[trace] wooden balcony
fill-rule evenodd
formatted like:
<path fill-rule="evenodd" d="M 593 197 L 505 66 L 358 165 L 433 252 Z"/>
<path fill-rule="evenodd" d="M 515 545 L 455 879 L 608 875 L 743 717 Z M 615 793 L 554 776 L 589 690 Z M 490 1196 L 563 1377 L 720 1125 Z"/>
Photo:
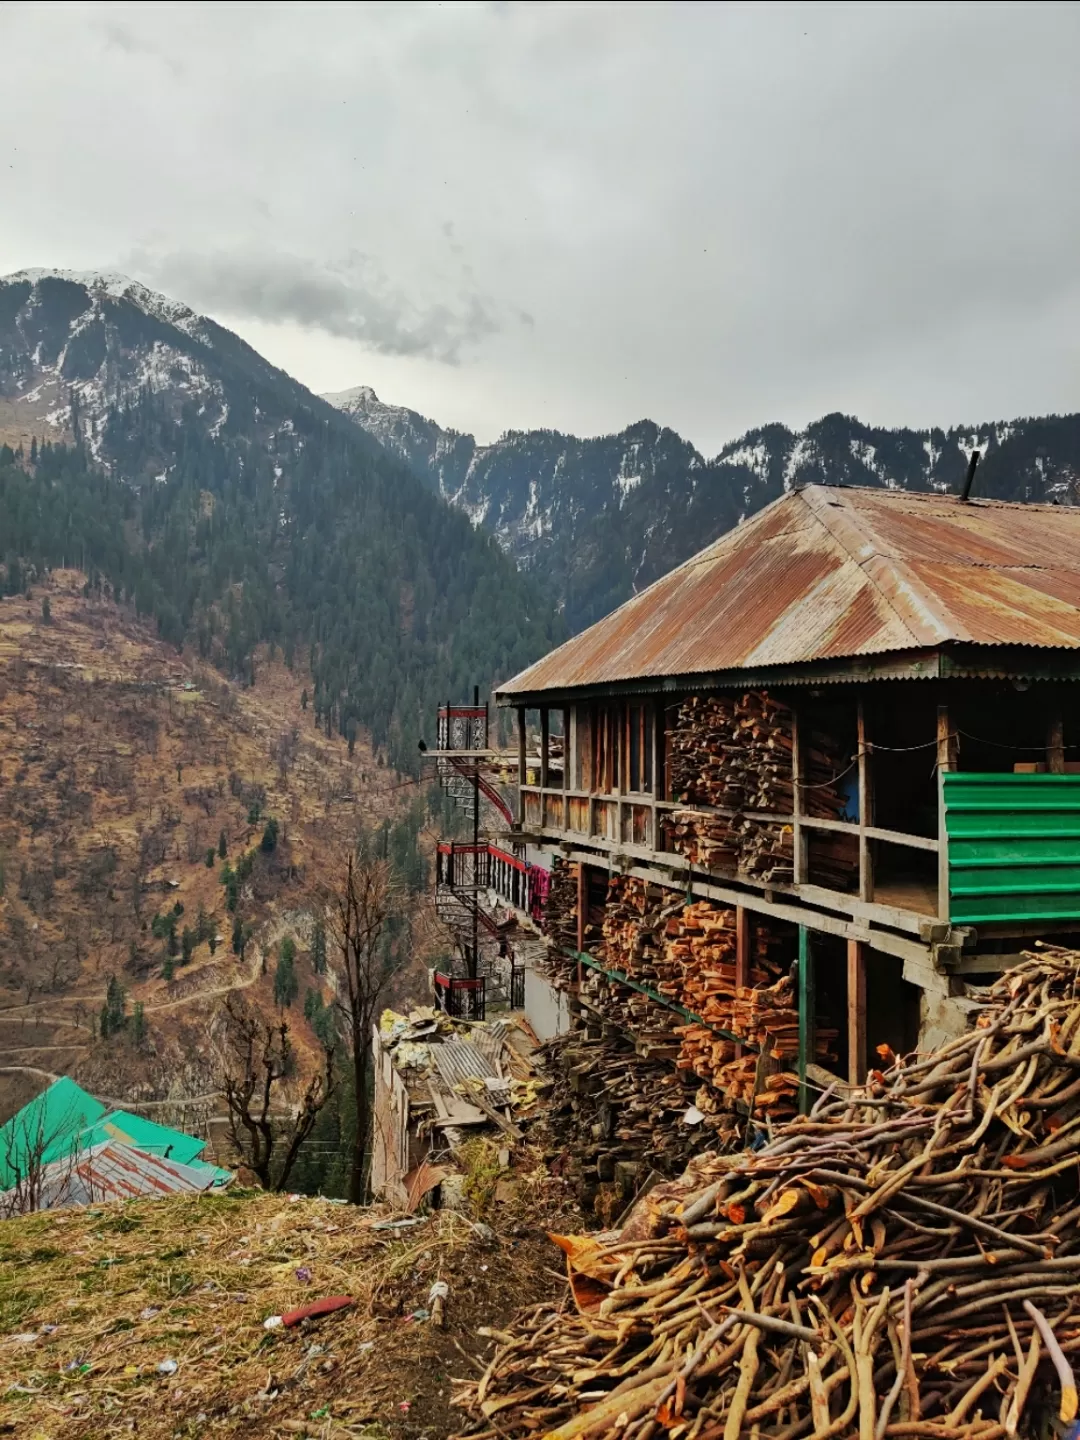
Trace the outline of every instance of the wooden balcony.
<path fill-rule="evenodd" d="M 948 921 L 940 914 L 937 878 L 939 846 L 938 839 L 846 821 L 753 811 L 739 812 L 755 821 L 791 827 L 795 837 L 796 876 L 791 883 L 765 881 L 734 871 L 712 871 L 691 863 L 674 849 L 664 827 L 664 818 L 676 811 L 731 816 L 733 812 L 659 801 L 648 795 L 601 795 L 566 789 L 526 785 L 521 788 L 522 830 L 527 836 L 584 858 L 617 860 L 625 867 L 643 867 L 667 876 L 669 883 L 693 883 L 695 893 L 712 894 L 731 903 L 747 903 L 805 924 L 802 905 L 843 917 L 836 928 L 825 920 L 820 927 L 866 938 L 872 925 L 918 938 L 917 950 L 925 957 L 928 937 L 942 938 Z M 813 835 L 848 835 L 859 856 L 859 891 L 845 892 L 812 882 Z M 875 879 L 873 857 L 876 842 L 900 854 L 908 853 L 921 859 L 923 879 Z M 902 942 L 893 952 L 912 959 L 916 950 Z"/>

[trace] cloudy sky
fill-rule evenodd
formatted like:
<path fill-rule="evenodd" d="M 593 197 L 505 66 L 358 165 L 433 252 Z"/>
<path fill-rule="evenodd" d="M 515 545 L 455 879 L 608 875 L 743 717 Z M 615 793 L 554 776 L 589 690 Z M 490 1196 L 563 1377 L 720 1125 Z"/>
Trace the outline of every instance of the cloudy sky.
<path fill-rule="evenodd" d="M 360 384 L 487 439 L 510 427 L 549 426 L 591 435 L 646 417 L 673 426 L 709 454 L 751 426 L 776 419 L 799 424 L 837 408 L 876 423 L 938 424 L 1080 408 L 1080 5 L 1050 5 L 576 4 L 0 4 L 0 274 L 28 266 L 123 270 L 212 315 L 318 391 Z"/>

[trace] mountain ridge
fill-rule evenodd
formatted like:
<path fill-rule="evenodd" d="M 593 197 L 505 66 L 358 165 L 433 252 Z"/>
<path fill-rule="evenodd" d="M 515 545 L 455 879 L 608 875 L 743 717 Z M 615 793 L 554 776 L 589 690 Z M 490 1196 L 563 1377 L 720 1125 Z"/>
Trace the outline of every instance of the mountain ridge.
<path fill-rule="evenodd" d="M 512 673 L 562 634 L 538 589 L 495 544 L 365 431 L 219 324 L 121 275 L 38 270 L 0 279 L 0 428 L 12 417 L 30 446 L 0 448 L 0 594 L 30 573 L 68 562 L 99 573 L 158 622 L 160 634 L 177 645 L 188 642 L 234 677 L 249 673 L 260 644 L 292 656 L 304 646 L 314 683 L 313 708 L 324 723 L 348 735 L 365 726 L 393 765 L 416 770 L 416 745 L 438 700 Z M 38 438 L 59 434 L 71 444 L 38 448 Z"/>
<path fill-rule="evenodd" d="M 958 491 L 973 449 L 982 451 L 977 492 L 1002 498 L 1075 503 L 1080 499 L 1080 416 L 1048 416 L 930 428 L 871 426 L 836 411 L 798 430 L 777 422 L 751 429 L 728 443 L 710 460 L 673 430 L 644 419 L 613 434 L 582 438 L 552 430 L 508 431 L 487 446 L 403 406 L 383 403 L 369 385 L 323 396 L 405 462 L 476 525 L 488 529 L 521 568 L 544 578 L 573 633 L 581 629 L 794 486 L 811 483 L 850 484 L 944 493 Z"/>

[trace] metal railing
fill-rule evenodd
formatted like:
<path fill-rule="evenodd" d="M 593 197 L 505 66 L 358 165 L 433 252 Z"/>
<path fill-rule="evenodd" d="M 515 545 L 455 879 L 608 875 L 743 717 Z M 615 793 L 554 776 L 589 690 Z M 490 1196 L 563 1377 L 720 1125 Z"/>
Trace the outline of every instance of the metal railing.
<path fill-rule="evenodd" d="M 457 977 L 437 971 L 433 974 L 435 1006 L 453 1018 L 483 1020 L 486 1012 L 486 979 L 482 977 L 475 978 Z"/>
<path fill-rule="evenodd" d="M 550 872 L 519 857 L 491 842 L 470 843 L 442 841 L 438 843 L 436 861 L 436 884 L 457 891 L 492 891 L 512 907 L 529 915 L 534 922 L 540 923 L 550 884 Z"/>

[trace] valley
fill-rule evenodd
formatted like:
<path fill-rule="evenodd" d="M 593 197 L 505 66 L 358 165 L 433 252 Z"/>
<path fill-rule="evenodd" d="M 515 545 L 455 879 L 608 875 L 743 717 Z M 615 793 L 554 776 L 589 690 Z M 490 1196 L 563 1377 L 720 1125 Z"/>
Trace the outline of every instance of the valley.
<path fill-rule="evenodd" d="M 93 1092 L 184 1118 L 188 1124 L 213 1112 L 218 1079 L 210 1040 L 223 997 L 242 990 L 262 1014 L 275 1014 L 275 972 L 285 938 L 295 943 L 298 997 L 286 1013 L 298 1053 L 298 1073 L 308 1074 L 321 1050 L 302 1009 L 309 987 L 328 995 L 326 979 L 311 968 L 311 938 L 322 895 L 358 836 L 415 810 L 419 786 L 389 770 L 364 737 L 349 740 L 314 723 L 310 679 L 261 654 L 254 686 L 239 685 L 156 638 L 151 626 L 74 571 L 56 571 L 25 593 L 0 599 L 0 1112 L 10 1113 L 51 1074 L 68 1073 Z M 102 1036 L 101 1013 L 111 976 L 123 987 L 125 1023 L 118 1034 Z M 232 907 L 223 869 L 255 856 Z M 278 832 L 271 850 L 264 844 L 271 821 Z M 422 983 L 423 974 L 402 976 L 402 985 Z"/>

